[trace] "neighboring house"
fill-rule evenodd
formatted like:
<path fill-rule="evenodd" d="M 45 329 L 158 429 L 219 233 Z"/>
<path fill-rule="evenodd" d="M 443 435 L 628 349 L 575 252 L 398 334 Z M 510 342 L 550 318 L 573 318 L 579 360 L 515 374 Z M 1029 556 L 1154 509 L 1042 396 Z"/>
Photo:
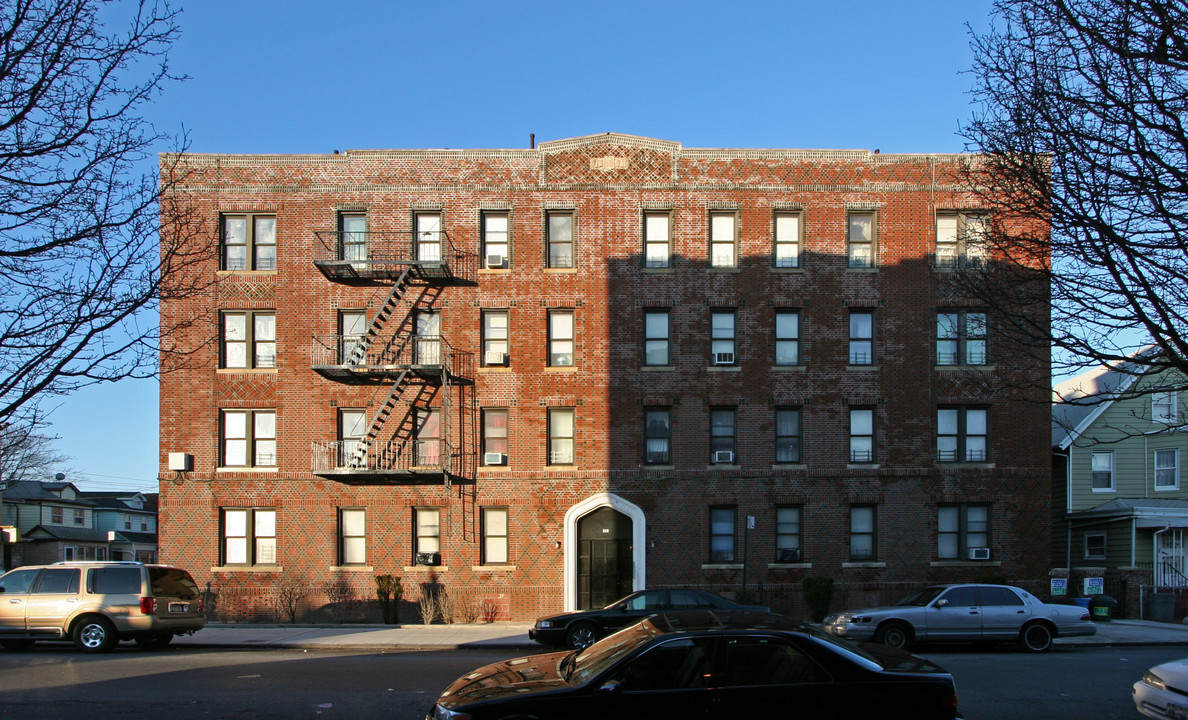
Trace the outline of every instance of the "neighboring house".
<path fill-rule="evenodd" d="M 638 588 L 683 586 L 746 594 L 802 616 L 801 580 L 807 575 L 833 577 L 838 604 L 893 601 L 925 584 L 999 574 L 1039 592 L 1046 589 L 1050 568 L 1049 417 L 1045 392 L 994 392 L 1019 375 L 1047 377 L 1048 363 L 1004 350 L 990 312 L 952 285 L 956 269 L 988 261 L 982 241 L 988 213 L 961 185 L 972 156 L 835 150 L 693 149 L 668 141 L 608 133 L 516 149 L 347 151 L 339 155 L 166 155 L 162 242 L 191 244 L 197 259 L 217 237 L 218 253 L 184 270 L 211 281 L 186 284 L 208 292 L 165 294 L 160 315 L 180 351 L 162 358 L 161 417 L 161 558 L 189 568 L 227 616 L 266 617 L 276 609 L 274 587 L 292 575 L 344 597 L 374 597 L 376 574 L 401 577 L 407 600 L 433 585 L 522 621 L 563 608 L 599 607 Z"/>
<path fill-rule="evenodd" d="M 22 481 L 10 483 L 2 498 L 2 525 L 17 528 L 18 543 L 5 546 L 4 567 L 75 560 L 135 560 L 154 562 L 157 558 L 155 500 L 138 493 L 91 493 L 79 491 L 71 482 Z"/>
<path fill-rule="evenodd" d="M 1060 529 L 1054 533 L 1054 562 L 1075 572 L 1077 568 L 1104 569 L 1107 580 L 1131 579 L 1129 583 L 1167 588 L 1188 588 L 1188 488 L 1182 465 L 1188 458 L 1185 394 L 1172 388 L 1188 386 L 1181 377 L 1169 371 L 1153 374 L 1133 365 L 1121 364 L 1089 371 L 1054 387 L 1053 438 L 1055 453 L 1055 507 Z"/>

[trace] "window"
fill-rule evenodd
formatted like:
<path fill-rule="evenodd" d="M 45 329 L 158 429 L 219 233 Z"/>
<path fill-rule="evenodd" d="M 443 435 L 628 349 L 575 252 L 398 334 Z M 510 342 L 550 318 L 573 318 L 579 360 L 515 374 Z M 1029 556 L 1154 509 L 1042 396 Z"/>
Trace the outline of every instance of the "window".
<path fill-rule="evenodd" d="M 870 310 L 852 310 L 850 311 L 849 330 L 849 357 L 848 361 L 850 365 L 874 365 L 873 342 L 874 312 Z"/>
<path fill-rule="evenodd" d="M 442 219 L 440 213 L 431 213 L 419 212 L 415 214 L 416 238 L 416 258 L 418 262 L 440 262 L 443 256 L 442 249 Z"/>
<path fill-rule="evenodd" d="M 81 526 L 85 524 L 85 514 L 84 510 L 75 508 L 73 511 L 73 521 L 76 526 Z"/>
<path fill-rule="evenodd" d="M 417 311 L 415 317 L 414 363 L 418 365 L 427 365 L 432 366 L 441 364 L 441 313 L 434 311 Z"/>
<path fill-rule="evenodd" d="M 1177 421 L 1178 414 L 1177 395 L 1173 390 L 1166 392 L 1157 392 L 1152 394 L 1152 418 L 1153 422 L 1173 423 Z"/>
<path fill-rule="evenodd" d="M 276 368 L 276 318 L 274 312 L 238 311 L 224 311 L 222 315 L 223 341 L 223 367 L 230 369 L 242 368 L 246 369 L 269 368 Z"/>
<path fill-rule="evenodd" d="M 125 514 L 123 519 L 124 529 L 131 530 L 133 526 L 132 517 L 130 514 Z"/>
<path fill-rule="evenodd" d="M 509 343 L 509 313 L 505 310 L 492 310 L 482 312 L 483 321 L 482 332 L 483 365 L 488 366 L 504 366 L 508 363 Z"/>
<path fill-rule="evenodd" d="M 671 465 L 671 410 L 667 408 L 653 408 L 645 411 L 645 463 L 655 465 Z"/>
<path fill-rule="evenodd" d="M 63 524 L 63 509 L 59 507 L 51 507 L 51 524 Z"/>
<path fill-rule="evenodd" d="M 988 411 L 983 408 L 939 408 L 937 418 L 937 457 L 940 462 L 986 462 L 988 458 Z"/>
<path fill-rule="evenodd" d="M 276 216 L 244 214 L 246 215 L 227 215 L 222 218 L 223 244 L 223 269 L 235 271 L 272 271 L 276 269 Z"/>
<path fill-rule="evenodd" d="M 270 410 L 222 410 L 222 467 L 276 467 L 276 419 L 275 412 Z"/>
<path fill-rule="evenodd" d="M 800 217 L 798 213 L 778 212 L 775 214 L 774 231 L 774 267 L 779 268 L 794 268 L 800 266 Z"/>
<path fill-rule="evenodd" d="M 850 510 L 850 560 L 858 562 L 873 561 L 877 558 L 876 547 L 876 507 L 867 505 L 852 506 Z"/>
<path fill-rule="evenodd" d="M 277 560 L 276 510 L 272 509 L 240 508 L 235 509 L 227 508 L 222 510 L 222 534 L 223 538 L 222 565 L 275 565 Z"/>
<path fill-rule="evenodd" d="M 340 213 L 338 217 L 338 227 L 340 240 L 339 259 L 348 262 L 362 262 L 368 260 L 368 244 L 367 219 L 365 214 L 357 213 Z"/>
<path fill-rule="evenodd" d="M 418 425 L 415 449 L 415 464 L 419 466 L 437 466 L 442 465 L 440 411 L 436 409 L 422 409 L 417 411 L 417 421 Z"/>
<path fill-rule="evenodd" d="M 80 584 L 80 570 L 76 568 L 46 568 L 41 571 L 41 575 L 36 585 L 33 589 L 33 594 L 77 594 Z M 55 604 L 63 601 L 71 603 L 75 600 L 63 599 L 49 600 Z M 140 589 L 139 582 L 132 593 L 138 593 Z M 31 602 L 39 603 L 44 601 L 31 598 Z"/>
<path fill-rule="evenodd" d="M 575 419 L 575 411 L 571 409 L 552 409 L 548 411 L 549 449 L 549 465 L 574 465 Z"/>
<path fill-rule="evenodd" d="M 735 541 L 736 507 L 715 507 L 710 509 L 710 563 L 729 563 L 735 561 Z"/>
<path fill-rule="evenodd" d="M 485 212 L 482 217 L 483 251 L 485 267 L 493 269 L 506 268 L 510 266 L 509 237 L 509 217 L 508 213 Z"/>
<path fill-rule="evenodd" d="M 789 408 L 777 408 L 775 412 L 775 462 L 778 464 L 801 463 L 801 413 L 799 409 Z"/>
<path fill-rule="evenodd" d="M 1173 490 L 1178 488 L 1178 449 L 1158 449 L 1154 451 L 1155 485 L 1156 490 Z"/>
<path fill-rule="evenodd" d="M 848 268 L 870 268 L 874 266 L 875 252 L 875 217 L 873 212 L 858 212 L 849 214 L 848 223 Z"/>
<path fill-rule="evenodd" d="M 481 564 L 508 564 L 509 557 L 508 508 L 482 508 L 482 556 L 480 560 Z"/>
<path fill-rule="evenodd" d="M 361 508 L 340 508 L 339 513 L 339 565 L 366 565 L 366 510 Z"/>
<path fill-rule="evenodd" d="M 850 442 L 850 463 L 875 463 L 874 408 L 851 408 L 849 412 L 850 416 L 849 426 Z"/>
<path fill-rule="evenodd" d="M 732 213 L 710 213 L 710 268 L 732 268 L 736 267 L 735 255 L 736 251 L 736 214 Z"/>
<path fill-rule="evenodd" d="M 440 553 L 440 508 L 432 507 L 428 508 L 414 508 L 415 539 L 415 553 L 419 555 L 423 553 L 436 554 Z"/>
<path fill-rule="evenodd" d="M 1115 456 L 1113 451 L 1096 451 L 1091 453 L 1091 490 L 1096 491 L 1114 491 L 1114 476 Z"/>
<path fill-rule="evenodd" d="M 575 268 L 575 260 L 573 229 L 573 213 L 551 213 L 547 213 L 547 268 Z"/>
<path fill-rule="evenodd" d="M 711 315 L 711 364 L 716 365 L 732 365 L 736 364 L 735 335 L 736 314 L 734 310 L 714 310 Z"/>
<path fill-rule="evenodd" d="M 734 464 L 736 460 L 736 408 L 716 408 L 711 410 L 710 447 L 711 456 L 710 461 L 715 464 Z"/>
<path fill-rule="evenodd" d="M 668 310 L 649 310 L 644 312 L 644 332 L 645 336 L 644 359 L 644 364 L 648 366 L 667 366 L 671 365 L 670 348 L 670 314 Z"/>
<path fill-rule="evenodd" d="M 940 560 L 988 559 L 988 552 L 984 557 L 976 551 L 988 549 L 990 545 L 989 528 L 989 505 L 947 505 L 938 507 L 937 538 L 937 555 Z"/>
<path fill-rule="evenodd" d="M 506 465 L 508 453 L 508 437 L 509 411 L 505 409 L 486 409 L 482 410 L 483 418 L 483 465 Z"/>
<path fill-rule="evenodd" d="M 357 468 L 368 467 L 367 448 L 365 440 L 368 429 L 368 421 L 365 410 L 359 409 L 339 409 L 339 467 L 350 467 Z"/>
<path fill-rule="evenodd" d="M 350 310 L 344 310 L 339 312 L 339 327 L 341 339 L 339 350 L 339 363 L 345 365 L 366 364 L 366 352 L 367 348 L 366 337 L 368 326 L 366 311 Z"/>
<path fill-rule="evenodd" d="M 570 310 L 553 310 L 548 313 L 549 333 L 549 367 L 569 367 L 574 365 L 574 312 Z"/>
<path fill-rule="evenodd" d="M 800 360 L 799 345 L 800 326 L 799 319 L 799 311 L 791 310 L 777 310 L 775 316 L 775 365 L 790 366 L 798 365 Z"/>
<path fill-rule="evenodd" d="M 984 365 L 988 363 L 987 342 L 987 317 L 984 312 L 963 310 L 944 310 L 937 313 L 937 335 L 936 364 L 941 366 L 962 365 Z"/>
<path fill-rule="evenodd" d="M 775 546 L 777 563 L 798 563 L 803 561 L 802 546 L 802 508 L 798 506 L 778 506 L 775 511 L 776 539 Z"/>
<path fill-rule="evenodd" d="M 648 212 L 644 216 L 645 254 L 645 268 L 666 268 L 670 266 L 671 247 L 670 240 L 670 217 L 668 213 Z"/>
<path fill-rule="evenodd" d="M 1084 538 L 1084 559 L 1106 559 L 1106 541 L 1107 535 L 1104 533 L 1085 533 Z"/>
<path fill-rule="evenodd" d="M 987 258 L 987 218 L 983 215 L 973 215 L 961 213 L 938 214 L 936 221 L 936 250 L 935 263 L 937 268 L 951 268 L 983 265 Z"/>

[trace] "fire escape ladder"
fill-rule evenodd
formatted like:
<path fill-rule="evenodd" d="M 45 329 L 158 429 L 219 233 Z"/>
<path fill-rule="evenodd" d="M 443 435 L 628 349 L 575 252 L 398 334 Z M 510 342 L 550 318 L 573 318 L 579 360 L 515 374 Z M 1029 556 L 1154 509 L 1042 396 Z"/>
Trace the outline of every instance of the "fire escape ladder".
<path fill-rule="evenodd" d="M 410 399 L 408 411 L 403 420 L 397 427 L 386 445 L 396 450 L 395 455 L 403 454 L 411 448 L 414 453 L 416 452 L 415 443 L 417 433 L 419 429 L 419 412 L 429 409 L 431 397 L 435 392 L 435 388 L 427 384 L 422 383 L 417 386 L 416 396 Z"/>
<path fill-rule="evenodd" d="M 362 364 L 367 355 L 368 351 L 385 326 L 406 291 L 413 281 L 413 272 L 411 267 L 406 267 L 394 283 L 383 304 L 371 322 L 365 335 L 356 346 L 345 364 L 352 365 Z"/>
<path fill-rule="evenodd" d="M 364 467 L 367 460 L 368 451 L 374 443 L 388 418 L 392 413 L 405 389 L 410 384 L 410 372 L 404 369 L 393 384 L 392 389 L 372 420 L 365 436 L 355 449 L 350 460 L 349 467 L 355 469 Z"/>

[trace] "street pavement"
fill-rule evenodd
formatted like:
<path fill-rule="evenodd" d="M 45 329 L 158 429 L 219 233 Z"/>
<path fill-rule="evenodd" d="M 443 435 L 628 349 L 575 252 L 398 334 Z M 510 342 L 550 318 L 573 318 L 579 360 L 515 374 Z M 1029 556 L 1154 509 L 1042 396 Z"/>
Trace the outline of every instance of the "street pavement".
<path fill-rule="evenodd" d="M 211 623 L 194 635 L 177 637 L 173 644 L 202 647 L 239 647 L 371 650 L 454 649 L 532 649 L 541 647 L 528 638 L 529 623 L 495 622 L 478 624 L 334 625 L 303 625 Z M 1188 625 L 1128 619 L 1115 619 L 1097 623 L 1097 634 L 1086 637 L 1057 638 L 1054 643 L 1064 646 L 1188 645 Z"/>

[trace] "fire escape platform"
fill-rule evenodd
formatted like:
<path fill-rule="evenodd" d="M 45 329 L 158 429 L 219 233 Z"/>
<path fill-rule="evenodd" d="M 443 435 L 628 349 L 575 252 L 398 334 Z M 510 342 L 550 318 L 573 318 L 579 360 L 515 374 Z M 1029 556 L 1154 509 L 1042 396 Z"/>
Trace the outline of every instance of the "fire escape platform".
<path fill-rule="evenodd" d="M 351 385 L 367 385 L 391 383 L 399 379 L 401 375 L 406 373 L 415 379 L 432 385 L 453 384 L 473 385 L 474 378 L 451 373 L 441 365 L 396 364 L 388 365 L 326 364 L 313 364 L 310 369 L 327 379 Z"/>
<path fill-rule="evenodd" d="M 387 284 L 399 280 L 406 270 L 410 270 L 413 281 L 438 286 L 474 286 L 478 284 L 475 280 L 456 273 L 451 263 L 443 261 L 429 262 L 425 261 L 393 260 L 371 258 L 366 260 L 336 260 L 316 259 L 314 264 L 325 277 L 332 281 L 344 283 L 366 283 Z"/>

